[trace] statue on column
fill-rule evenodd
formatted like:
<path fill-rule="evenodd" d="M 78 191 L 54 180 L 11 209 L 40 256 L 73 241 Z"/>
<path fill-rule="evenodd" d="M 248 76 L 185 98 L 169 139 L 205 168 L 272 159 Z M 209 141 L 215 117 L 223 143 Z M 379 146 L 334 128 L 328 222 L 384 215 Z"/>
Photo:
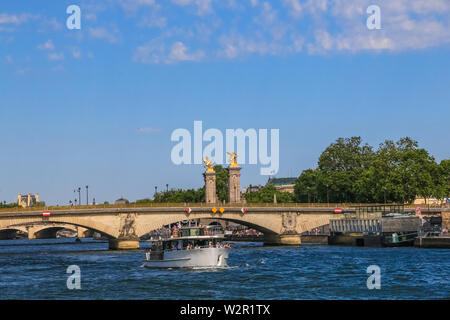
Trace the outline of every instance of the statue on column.
<path fill-rule="evenodd" d="M 204 163 L 204 167 L 207 168 L 206 172 L 214 172 L 213 163 L 213 161 L 208 158 L 207 156 L 205 159 L 202 159 Z"/>
<path fill-rule="evenodd" d="M 216 174 L 213 167 L 213 161 L 207 158 L 206 156 L 206 159 L 202 159 L 204 163 L 204 167 L 207 168 L 204 174 L 203 174 L 205 181 L 205 199 L 206 203 L 208 203 L 212 204 L 217 202 L 216 185 Z"/>
<path fill-rule="evenodd" d="M 238 167 L 237 158 L 238 157 L 236 153 L 234 152 L 227 152 L 227 154 L 228 154 L 230 158 L 228 160 L 229 164 L 230 162 L 230 167 Z"/>
<path fill-rule="evenodd" d="M 228 173 L 228 199 L 230 203 L 241 203 L 240 178 L 240 172 L 241 168 L 239 166 L 237 162 L 237 154 L 234 152 L 227 152 L 230 158 L 227 160 L 230 164 L 228 168 L 227 167 Z"/>

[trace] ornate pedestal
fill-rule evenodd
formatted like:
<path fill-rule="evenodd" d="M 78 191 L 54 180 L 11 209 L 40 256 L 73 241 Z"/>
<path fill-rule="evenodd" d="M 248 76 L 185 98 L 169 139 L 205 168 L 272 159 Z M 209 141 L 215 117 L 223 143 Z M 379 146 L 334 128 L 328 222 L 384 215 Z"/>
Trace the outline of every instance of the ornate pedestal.
<path fill-rule="evenodd" d="M 240 203 L 241 201 L 240 184 L 240 172 L 241 168 L 237 166 L 231 166 L 231 164 L 228 168 L 228 174 L 229 178 L 228 183 L 228 195 L 229 203 Z"/>
<path fill-rule="evenodd" d="M 207 171 L 204 173 L 205 185 L 205 202 L 208 204 L 213 204 L 217 202 L 216 187 L 216 173 L 213 171 Z"/>

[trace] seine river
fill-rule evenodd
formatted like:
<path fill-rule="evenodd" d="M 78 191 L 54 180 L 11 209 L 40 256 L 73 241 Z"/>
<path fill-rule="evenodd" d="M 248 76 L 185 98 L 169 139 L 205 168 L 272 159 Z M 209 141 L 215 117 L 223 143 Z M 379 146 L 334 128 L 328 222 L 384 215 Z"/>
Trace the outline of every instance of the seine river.
<path fill-rule="evenodd" d="M 222 270 L 155 270 L 142 267 L 144 249 L 149 243 L 141 242 L 141 250 L 120 252 L 107 250 L 107 243 L 84 238 L 82 243 L 74 243 L 73 239 L 21 240 L 0 241 L 0 299 L 7 299 L 450 299 L 450 250 L 441 249 L 391 248 L 369 248 L 310 245 L 306 244 L 299 247 L 264 247 L 259 243 L 234 243 L 229 260 L 230 268 Z M 78 265 L 81 271 L 81 290 L 69 290 L 66 283 L 70 274 L 65 272 L 70 265 Z M 381 272 L 381 288 L 369 290 L 366 283 L 369 276 L 366 268 L 371 265 L 379 265 Z"/>

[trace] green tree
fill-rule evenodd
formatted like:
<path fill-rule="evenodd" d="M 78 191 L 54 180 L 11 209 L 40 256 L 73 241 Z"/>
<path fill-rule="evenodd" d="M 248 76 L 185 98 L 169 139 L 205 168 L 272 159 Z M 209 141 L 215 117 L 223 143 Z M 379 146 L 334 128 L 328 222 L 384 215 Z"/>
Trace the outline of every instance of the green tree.
<path fill-rule="evenodd" d="M 290 203 L 294 201 L 294 197 L 291 193 L 287 192 L 283 192 L 277 191 L 275 186 L 269 184 L 259 190 L 254 192 L 250 192 L 245 194 L 245 198 L 248 203 L 274 203 L 274 194 L 276 194 L 277 203 Z"/>
<path fill-rule="evenodd" d="M 323 151 L 319 158 L 318 168 L 314 170 L 309 169 L 302 172 L 297 181 L 295 188 L 295 200 L 301 202 L 306 202 L 316 195 L 319 202 L 326 202 L 329 197 L 329 202 L 411 202 L 418 196 L 426 198 L 433 197 L 441 198 L 448 196 L 450 187 L 450 160 L 444 160 L 438 165 L 434 158 L 424 149 L 418 147 L 418 142 L 408 137 L 401 138 L 397 141 L 387 140 L 374 152 L 371 146 L 363 144 L 360 137 L 338 139 Z"/>
<path fill-rule="evenodd" d="M 166 191 L 160 192 L 155 194 L 153 202 L 158 203 L 198 203 L 204 201 L 204 188 L 200 188 L 198 189 L 190 189 L 186 190 L 180 189 L 173 189 Z"/>
<path fill-rule="evenodd" d="M 450 159 L 445 159 L 447 160 L 442 160 L 440 164 L 441 172 L 443 178 L 442 182 L 444 186 L 445 193 L 445 197 L 449 198 L 450 196 Z"/>
<path fill-rule="evenodd" d="M 304 170 L 297 180 L 296 184 L 294 188 L 294 196 L 296 202 L 303 203 L 318 202 L 319 200 L 320 171 L 318 170 L 308 169 Z"/>
<path fill-rule="evenodd" d="M 395 142 L 391 140 L 387 140 L 380 145 L 371 164 L 368 169 L 363 172 L 360 177 L 355 183 L 355 187 L 359 192 L 366 193 L 368 201 L 381 203 L 385 202 L 412 202 L 418 196 L 427 198 L 436 194 L 439 174 L 439 168 L 433 157 L 429 155 L 427 151 L 418 147 L 418 143 L 410 138 L 406 137 Z"/>
<path fill-rule="evenodd" d="M 216 165 L 215 164 L 214 169 L 216 173 L 216 190 L 217 196 L 220 201 L 224 201 L 228 202 L 228 170 L 220 165 Z"/>
<path fill-rule="evenodd" d="M 374 155 L 373 148 L 366 144 L 362 144 L 361 137 L 352 137 L 350 138 L 340 138 L 326 148 L 319 158 L 318 165 L 318 170 L 321 172 L 318 187 L 319 197 L 323 202 L 327 201 L 334 202 L 354 202 L 361 198 L 354 186 L 354 182 L 358 179 L 364 170 L 369 167 L 373 159 Z"/>

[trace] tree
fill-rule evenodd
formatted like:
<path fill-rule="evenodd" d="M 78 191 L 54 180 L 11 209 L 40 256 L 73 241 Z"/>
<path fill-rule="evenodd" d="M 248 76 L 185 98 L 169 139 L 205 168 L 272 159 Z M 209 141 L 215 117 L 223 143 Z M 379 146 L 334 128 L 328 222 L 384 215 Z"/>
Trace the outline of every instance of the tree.
<path fill-rule="evenodd" d="M 307 203 L 314 202 L 318 201 L 318 195 L 319 191 L 318 190 L 320 182 L 319 179 L 320 171 L 318 170 L 308 169 L 304 170 L 297 180 L 294 190 L 295 200 L 300 203 Z"/>
<path fill-rule="evenodd" d="M 186 190 L 180 189 L 172 189 L 167 191 L 161 192 L 155 194 L 153 202 L 158 203 L 198 203 L 204 201 L 204 188 L 200 188 L 198 189 L 190 189 Z"/>
<path fill-rule="evenodd" d="M 362 175 L 356 184 L 360 189 L 367 190 L 370 195 L 369 197 L 372 202 L 385 202 L 412 202 L 418 196 L 428 198 L 436 193 L 436 187 L 438 172 L 438 166 L 432 156 L 430 156 L 426 150 L 418 148 L 418 143 L 407 137 L 395 142 L 388 140 L 381 144 L 371 165 Z"/>
<path fill-rule="evenodd" d="M 450 159 L 446 159 L 448 160 L 442 160 L 440 164 L 441 170 L 443 177 L 443 182 L 445 187 L 446 193 L 446 197 L 450 197 Z"/>
<path fill-rule="evenodd" d="M 216 173 L 216 190 L 217 196 L 220 201 L 224 201 L 228 202 L 228 170 L 220 165 L 216 165 L 215 164 L 214 169 Z"/>
<path fill-rule="evenodd" d="M 294 198 L 292 194 L 288 192 L 283 192 L 277 191 L 274 185 L 269 184 L 259 190 L 254 192 L 250 192 L 245 194 L 245 198 L 248 203 L 273 203 L 274 199 L 274 195 L 276 194 L 277 202 L 280 203 L 288 203 L 293 202 Z"/>
<path fill-rule="evenodd" d="M 393 202 L 412 202 L 418 196 L 426 198 L 433 197 L 441 199 L 450 194 L 450 160 L 444 160 L 438 165 L 434 158 L 424 149 L 418 147 L 418 142 L 408 137 L 401 138 L 397 141 L 387 140 L 379 146 L 376 151 L 366 144 L 362 144 L 360 136 L 351 138 L 340 138 L 326 148 L 319 158 L 317 169 L 313 170 L 309 169 L 302 172 L 297 181 L 295 188 L 295 200 L 301 202 L 306 202 L 316 195 L 319 202 L 329 201 L 334 202 L 370 202 L 374 203 Z"/>

